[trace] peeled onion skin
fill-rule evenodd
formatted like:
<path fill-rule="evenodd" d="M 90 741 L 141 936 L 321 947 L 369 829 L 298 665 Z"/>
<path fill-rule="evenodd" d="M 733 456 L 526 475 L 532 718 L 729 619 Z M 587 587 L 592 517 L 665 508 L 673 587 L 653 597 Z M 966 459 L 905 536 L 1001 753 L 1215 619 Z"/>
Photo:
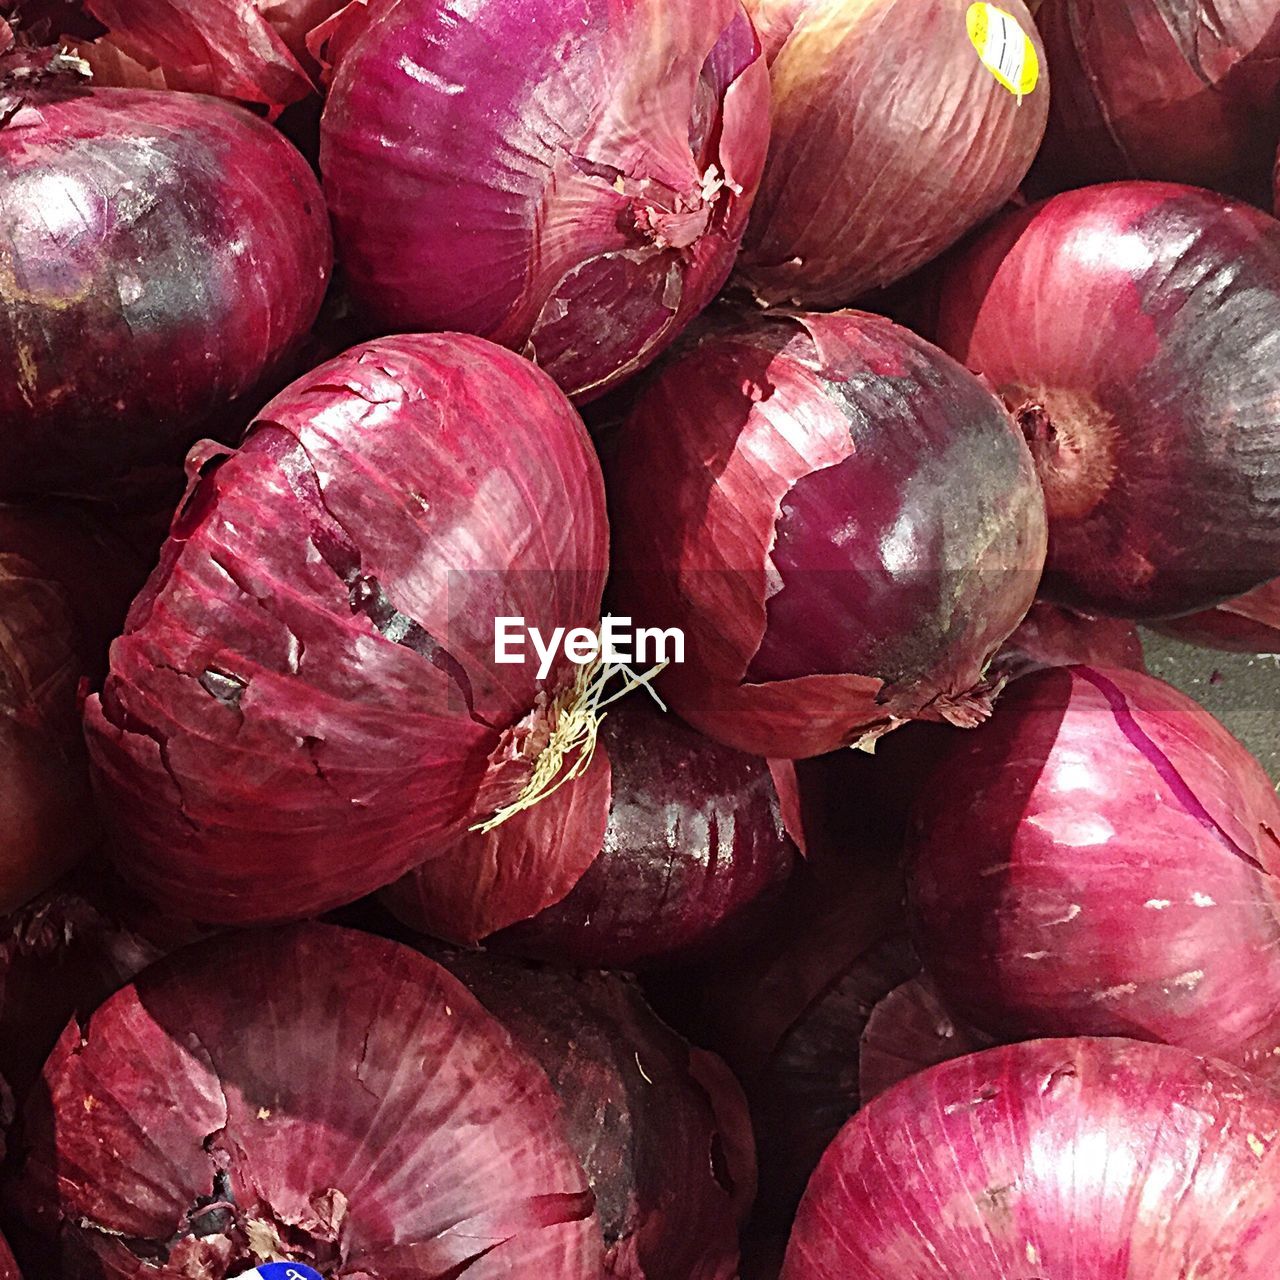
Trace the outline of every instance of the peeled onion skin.
<path fill-rule="evenodd" d="M 1172 616 L 1213 606 L 1273 578 L 1280 559 L 1280 360 L 1280 224 L 1264 213 L 1208 192 L 1165 184 L 1133 182 L 1072 191 L 1003 217 L 952 262 L 941 285 L 938 341 L 964 364 L 987 377 L 1019 419 L 1030 442 L 1047 496 L 1050 535 L 1042 595 L 1086 612 L 1142 619 Z"/>
<path fill-rule="evenodd" d="M 331 27 L 328 49 L 335 68 L 322 124 L 321 166 L 343 260 L 357 301 L 381 329 L 451 329 L 479 334 L 522 352 L 546 369 L 575 400 L 589 401 L 649 364 L 718 292 L 733 264 L 762 168 L 768 135 L 768 77 L 752 27 L 737 0 L 493 0 L 479 8 L 434 0 L 374 0 L 349 6 Z"/>
<path fill-rule="evenodd" d="M 833 315 L 776 313 L 712 331 L 657 376 L 641 398 L 608 465 L 616 552 L 613 585 L 620 610 L 646 626 L 681 627 L 686 637 L 685 662 L 668 667 L 657 683 L 679 714 L 696 728 L 743 751 L 795 759 L 815 755 L 877 735 L 915 717 L 973 726 L 988 714 L 993 687 L 984 681 L 984 668 L 1032 604 L 1045 546 L 1043 502 L 1029 455 L 1005 413 L 982 384 L 926 342 L 880 317 L 847 311 Z M 650 483 L 659 466 L 665 483 Z"/>
<path fill-rule="evenodd" d="M 427 932 L 466 943 L 480 941 L 488 926 L 511 925 L 491 934 L 488 945 L 504 951 L 577 967 L 625 969 L 682 962 L 720 952 L 764 920 L 797 861 L 796 847 L 784 829 L 778 795 L 766 761 L 733 750 L 695 733 L 638 692 L 611 708 L 602 726 L 591 773 L 605 767 L 600 787 L 584 777 L 485 836 L 469 835 L 458 850 L 426 863 L 387 891 L 384 901 L 403 921 Z M 530 912 L 531 894 L 557 884 L 562 866 L 570 883 L 552 904 Z M 550 838 L 543 817 L 567 806 L 575 807 Z M 587 857 L 584 867 L 576 852 L 581 842 Z"/>
<path fill-rule="evenodd" d="M 914 937 L 927 972 L 953 1015 L 1001 1040 L 1053 1035 L 1120 1035 L 1172 1043 L 1268 1074 L 1280 1064 L 1280 802 L 1260 764 L 1203 709 L 1167 684 L 1134 672 L 1074 666 L 1033 673 L 1010 684 L 992 721 L 979 733 L 965 736 L 939 764 L 916 802 L 908 848 Z"/>
<path fill-rule="evenodd" d="M 563 660 L 541 681 L 531 648 L 517 665 L 494 664 L 494 617 L 523 617 L 542 632 L 597 624 L 609 550 L 602 480 L 585 428 L 549 377 L 504 349 L 466 335 L 389 337 L 353 349 L 294 383 L 266 407 L 238 450 L 198 449 L 189 460 L 190 488 L 153 575 L 131 611 L 101 694 L 87 700 L 85 720 L 97 791 L 120 873 L 166 911 L 216 924 L 302 918 L 364 896 L 447 849 L 464 830 L 517 798 L 548 738 L 556 698 L 577 675 Z"/>
<path fill-rule="evenodd" d="M 765 172 L 747 232 L 739 276 L 763 301 L 824 308 L 851 304 L 868 291 L 898 281 L 942 252 L 1008 201 L 1027 172 L 1043 136 L 1049 106 L 1049 80 L 1039 35 L 1022 0 L 1002 6 L 1034 42 L 1042 71 L 1039 86 L 1019 101 L 982 63 L 966 32 L 967 0 L 746 0 L 767 52 L 773 93 L 773 130 Z"/>
<path fill-rule="evenodd" d="M 1042 192 L 1124 178 L 1145 178 L 1218 186 L 1222 181 L 1267 171 L 1280 133 L 1276 96 L 1280 83 L 1280 21 L 1272 0 L 1047 0 L 1036 15 L 1053 73 L 1053 95 L 1044 147 L 1033 172 L 1033 182 Z"/>
<path fill-rule="evenodd" d="M 594 1193 L 606 1250 L 604 1275 L 622 1280 L 737 1280 L 739 1212 L 749 1209 L 755 1181 L 754 1148 L 745 1101 L 723 1065 L 707 1073 L 702 1068 L 713 1056 L 694 1049 L 656 1018 L 631 980 L 614 975 L 535 969 L 476 953 L 443 955 L 443 962 L 543 1067 L 559 1100 L 564 1134 L 580 1159 Z"/>
<path fill-rule="evenodd" d="M 1141 638 L 1135 625 L 1127 620 L 1087 615 L 1039 600 L 1006 642 L 993 664 L 993 669 L 1012 678 L 1048 666 L 1062 666 L 1082 663 L 1107 667 L 1121 667 L 1145 672 L 1146 668 Z"/>
<path fill-rule="evenodd" d="M 961 1058 L 909 1078 L 862 1110 L 833 1143 L 811 1181 L 794 1227 L 781 1280 L 842 1280 L 865 1276 L 928 1280 L 945 1275 L 974 1280 L 1123 1280 L 1140 1275 L 1145 1280 L 1272 1280 L 1280 1245 L 1276 1135 L 1280 1128 L 1280 1102 L 1241 1071 L 1199 1059 L 1182 1050 L 1121 1040 L 1079 1039 L 1023 1043 Z"/>
<path fill-rule="evenodd" d="M 103 89 L 32 99 L 0 131 L 0 190 L 6 212 L 0 220 L 0 335 L 5 361 L 0 380 L 0 497 L 57 493 L 116 493 L 130 473 L 178 465 L 187 446 L 212 425 L 226 430 L 236 402 L 253 393 L 299 343 L 319 310 L 331 267 L 331 243 L 321 190 L 300 155 L 273 129 L 231 105 L 186 94 Z"/>
<path fill-rule="evenodd" d="M 582 1170 L 561 1133 L 557 1104 L 542 1070 L 449 974 L 411 949 L 349 930 L 307 924 L 204 943 L 161 962 L 102 1005 L 83 1029 L 71 1022 L 48 1064 L 25 1121 L 30 1151 L 15 1190 L 32 1229 L 60 1245 L 62 1280 L 237 1276 L 263 1260 L 285 1257 L 352 1280 L 513 1280 L 534 1275 L 596 1280 L 601 1263 L 600 1230 Z"/>
<path fill-rule="evenodd" d="M 1210 610 L 1157 623 L 1155 629 L 1182 641 L 1210 648 L 1233 652 L 1280 654 L 1280 579 L 1274 579 L 1253 591 Z"/>

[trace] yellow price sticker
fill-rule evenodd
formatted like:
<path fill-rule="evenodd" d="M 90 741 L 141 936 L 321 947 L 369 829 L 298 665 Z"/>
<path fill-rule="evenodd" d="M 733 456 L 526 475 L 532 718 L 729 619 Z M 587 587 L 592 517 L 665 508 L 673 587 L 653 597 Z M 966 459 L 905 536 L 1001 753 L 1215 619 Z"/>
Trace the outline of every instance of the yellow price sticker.
<path fill-rule="evenodd" d="M 990 3 L 983 2 L 970 4 L 966 19 L 969 38 L 982 62 L 1000 84 L 1020 100 L 1034 91 L 1040 79 L 1040 61 L 1035 45 L 1014 16 Z"/>

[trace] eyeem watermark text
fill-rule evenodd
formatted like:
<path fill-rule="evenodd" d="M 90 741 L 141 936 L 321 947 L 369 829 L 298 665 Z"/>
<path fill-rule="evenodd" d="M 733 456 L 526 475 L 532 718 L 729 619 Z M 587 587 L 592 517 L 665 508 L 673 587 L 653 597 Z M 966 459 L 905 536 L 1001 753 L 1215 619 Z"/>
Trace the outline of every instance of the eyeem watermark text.
<path fill-rule="evenodd" d="M 530 648 L 539 660 L 537 679 L 546 679 L 560 653 L 577 665 L 588 665 L 600 660 L 606 666 L 645 666 L 684 662 L 686 637 L 680 628 L 634 628 L 631 617 L 604 615 L 598 632 L 585 627 L 572 628 L 556 627 L 548 637 L 520 616 L 495 617 L 494 645 L 495 661 L 500 664 L 522 664 Z"/>

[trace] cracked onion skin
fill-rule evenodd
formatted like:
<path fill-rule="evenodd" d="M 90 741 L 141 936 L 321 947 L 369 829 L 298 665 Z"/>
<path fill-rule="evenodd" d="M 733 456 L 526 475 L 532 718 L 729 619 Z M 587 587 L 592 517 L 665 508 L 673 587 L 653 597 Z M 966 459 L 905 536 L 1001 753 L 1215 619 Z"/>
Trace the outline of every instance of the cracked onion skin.
<path fill-rule="evenodd" d="M 527 957 L 587 968 L 629 969 L 682 962 L 722 951 L 760 921 L 796 866 L 797 848 L 784 828 L 781 803 L 768 763 L 697 734 L 638 692 L 609 710 L 601 728 L 588 780 L 586 776 L 486 835 L 468 834 L 455 851 L 422 865 L 386 892 L 383 901 L 406 924 L 448 940 L 472 944 L 488 936 L 491 947 Z M 572 807 L 554 831 L 547 830 L 546 814 Z"/>
<path fill-rule="evenodd" d="M 350 1280 L 510 1280 L 537 1275 L 598 1280 L 602 1246 L 591 1193 L 576 1157 L 561 1134 L 557 1103 L 541 1068 L 450 974 L 412 949 L 351 930 L 310 924 L 229 937 L 190 948 L 152 967 L 98 1009 L 83 1029 L 73 1020 L 50 1059 L 26 1117 L 27 1156 L 17 1192 L 28 1225 L 60 1246 L 62 1280 L 175 1280 L 196 1275 L 223 1280 L 282 1256 Z"/>
<path fill-rule="evenodd" d="M 1280 1109 L 1275 1096 L 1241 1072 L 1173 1048 L 1112 1039 L 1081 1039 L 1023 1043 L 970 1055 L 916 1075 L 876 1099 L 847 1125 L 822 1159 L 797 1216 L 780 1280 L 843 1280 L 866 1276 L 927 1280 L 946 1275 L 973 1280 L 1128 1280 L 1139 1275 L 1145 1280 L 1271 1280 L 1280 1251 L 1280 1171 L 1276 1146 Z M 893 1173 L 886 1198 L 886 1165 Z"/>
<path fill-rule="evenodd" d="M 1055 1035 L 1119 1035 L 1171 1043 L 1269 1074 L 1280 1062 L 1280 803 L 1262 767 L 1212 716 L 1174 688 L 1136 672 L 1080 666 L 1032 673 L 1011 684 L 989 724 L 956 742 L 916 799 L 908 842 L 913 930 L 922 961 L 946 1006 L 959 1018 L 1000 1040 Z"/>
<path fill-rule="evenodd" d="M 299 918 L 356 900 L 448 848 L 466 828 L 514 800 L 528 780 L 555 716 L 554 700 L 577 675 L 563 657 L 540 682 L 535 655 L 514 666 L 494 663 L 494 618 L 523 617 L 538 630 L 597 626 L 609 549 L 602 479 L 582 421 L 550 378 L 521 358 L 477 337 L 444 334 L 387 338 L 352 349 L 294 383 L 264 409 L 238 450 L 199 448 L 189 460 L 190 487 L 148 585 L 133 605 L 100 696 L 90 697 L 84 715 L 98 794 L 119 871 L 161 907 L 182 916 L 224 924 Z"/>
<path fill-rule="evenodd" d="M 1001 4 L 1035 43 L 1042 75 L 1038 85 L 1020 101 L 985 68 L 967 34 L 965 0 L 746 0 L 765 47 L 773 94 L 773 127 L 767 162 L 746 235 L 738 275 L 763 301 L 826 308 L 850 304 L 869 291 L 898 281 L 942 252 L 1008 201 L 1028 171 L 1045 130 L 1050 86 L 1039 36 L 1022 0 Z"/>
<path fill-rule="evenodd" d="M 1274 579 L 1251 592 L 1209 610 L 1156 623 L 1154 629 L 1188 643 L 1230 652 L 1280 654 L 1280 579 Z"/>
<path fill-rule="evenodd" d="M 1050 529 L 1043 595 L 1060 604 L 1126 618 L 1168 617 L 1207 608 L 1274 578 L 1280 555 L 1280 223 L 1258 210 L 1204 190 L 1161 183 L 1127 182 L 1071 191 L 1002 218 L 951 262 L 941 284 L 937 340 L 958 359 L 990 380 L 1025 427 L 1046 492 Z"/>
<path fill-rule="evenodd" d="M 0 497 L 76 492 L 119 496 L 131 474 L 178 467 L 185 449 L 210 427 L 229 428 L 243 402 L 283 367 L 318 313 L 331 268 L 331 241 L 322 193 L 306 162 L 276 131 L 238 107 L 192 94 L 94 88 L 67 95 L 31 96 L 0 131 L 0 345 L 4 352 L 0 391 Z"/>
<path fill-rule="evenodd" d="M 1272 0 L 1045 0 L 1036 16 L 1053 73 L 1053 94 L 1044 146 L 1032 174 L 1042 192 L 1125 178 L 1144 178 L 1210 185 L 1268 171 L 1280 133 L 1280 9 Z"/>
<path fill-rule="evenodd" d="M 580 1160 L 593 1190 L 605 1244 L 604 1276 L 621 1280 L 737 1280 L 739 1219 L 750 1209 L 755 1182 L 755 1150 L 745 1100 L 727 1067 L 714 1055 L 692 1047 L 657 1019 L 632 980 L 613 974 L 543 970 L 473 952 L 445 955 L 441 960 L 544 1068 L 560 1103 L 563 1131 Z"/>
<path fill-rule="evenodd" d="M 738 0 L 446 0 L 369 0 L 349 6 L 332 25 L 328 49 L 335 69 L 321 126 L 321 167 L 343 263 L 356 301 L 382 329 L 451 329 L 479 334 L 529 355 L 579 402 L 594 398 L 652 361 L 717 293 L 732 267 L 763 164 L 769 125 L 769 85 L 758 41 Z"/>
<path fill-rule="evenodd" d="M 877 315 L 781 312 L 711 330 L 673 362 L 645 389 L 608 464 L 616 553 L 612 588 L 619 608 L 645 626 L 682 627 L 686 638 L 685 662 L 670 666 L 656 682 L 676 711 L 694 727 L 740 750 L 782 759 L 819 755 L 918 718 L 973 725 L 989 714 L 991 694 L 983 670 L 1032 604 L 1045 551 L 1044 505 L 1029 452 L 1001 405 L 976 378 L 926 341 Z"/>

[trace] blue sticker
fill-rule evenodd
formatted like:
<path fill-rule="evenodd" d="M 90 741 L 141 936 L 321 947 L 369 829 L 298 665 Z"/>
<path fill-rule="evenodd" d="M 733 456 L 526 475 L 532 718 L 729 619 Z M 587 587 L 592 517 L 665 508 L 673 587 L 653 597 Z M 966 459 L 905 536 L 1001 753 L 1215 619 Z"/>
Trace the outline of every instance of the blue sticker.
<path fill-rule="evenodd" d="M 313 1268 L 299 1262 L 273 1262 L 264 1264 L 253 1270 L 237 1276 L 233 1280 L 323 1280 L 321 1274 Z"/>

